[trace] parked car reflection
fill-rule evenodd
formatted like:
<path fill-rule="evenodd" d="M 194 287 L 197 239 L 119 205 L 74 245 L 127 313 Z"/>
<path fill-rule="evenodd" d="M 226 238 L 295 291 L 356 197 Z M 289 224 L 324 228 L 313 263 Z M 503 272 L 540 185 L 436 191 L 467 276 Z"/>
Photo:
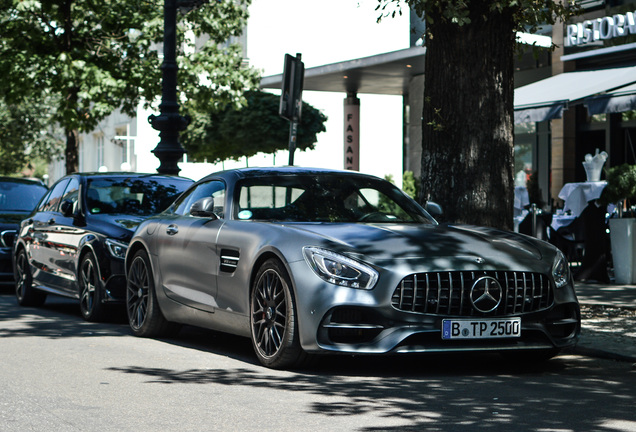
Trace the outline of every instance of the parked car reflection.
<path fill-rule="evenodd" d="M 21 225 L 14 249 L 14 268 L 16 280 L 16 294 L 19 305 L 41 305 L 50 293 L 79 299 L 82 316 L 87 320 L 93 321 L 103 318 L 107 303 L 124 301 L 125 295 L 125 285 L 123 261 L 128 244 L 137 225 L 146 218 L 167 208 L 176 197 L 192 183 L 190 179 L 168 176 L 131 173 L 101 173 L 97 174 L 75 174 L 64 177 L 54 185 L 38 206 Z"/>

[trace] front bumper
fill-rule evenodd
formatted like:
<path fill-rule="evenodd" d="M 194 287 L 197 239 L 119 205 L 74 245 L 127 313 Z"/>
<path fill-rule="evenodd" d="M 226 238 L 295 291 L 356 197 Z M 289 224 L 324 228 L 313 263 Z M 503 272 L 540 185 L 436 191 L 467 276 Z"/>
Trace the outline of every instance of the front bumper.
<path fill-rule="evenodd" d="M 375 289 L 369 290 L 355 289 L 328 284 L 314 275 L 304 262 L 290 264 L 295 284 L 301 346 L 308 352 L 325 352 L 363 354 L 375 354 L 411 352 L 494 351 L 533 349 L 561 349 L 575 345 L 580 333 L 580 311 L 572 283 L 555 291 L 550 304 L 535 312 L 475 317 L 475 319 L 521 317 L 521 336 L 514 338 L 452 340 L 442 340 L 442 319 L 461 317 L 457 315 L 434 313 L 413 313 L 399 310 L 392 305 L 391 298 L 404 275 L 383 273 Z"/>

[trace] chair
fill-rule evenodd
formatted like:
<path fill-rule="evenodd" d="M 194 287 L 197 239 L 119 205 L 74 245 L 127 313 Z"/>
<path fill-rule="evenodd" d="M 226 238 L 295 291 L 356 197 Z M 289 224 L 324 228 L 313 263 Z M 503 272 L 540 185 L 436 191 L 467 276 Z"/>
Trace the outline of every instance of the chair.
<path fill-rule="evenodd" d="M 568 226 L 562 227 L 555 231 L 551 226 L 549 230 L 550 237 L 549 241 L 561 250 L 567 258 L 574 273 L 575 280 L 595 280 L 601 282 L 609 282 L 609 276 L 607 272 L 607 260 L 609 248 L 608 236 L 606 231 L 605 210 L 591 201 L 579 216 Z"/>

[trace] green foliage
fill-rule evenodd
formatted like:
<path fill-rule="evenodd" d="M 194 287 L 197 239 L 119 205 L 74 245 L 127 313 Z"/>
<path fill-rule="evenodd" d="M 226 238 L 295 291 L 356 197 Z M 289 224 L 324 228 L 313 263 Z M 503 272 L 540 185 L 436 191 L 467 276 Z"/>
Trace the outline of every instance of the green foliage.
<path fill-rule="evenodd" d="M 415 177 L 413 171 L 405 171 L 403 174 L 403 181 L 402 190 L 406 193 L 411 197 L 416 200 L 418 199 L 420 187 L 420 180 Z"/>
<path fill-rule="evenodd" d="M 47 100 L 36 100 L 26 103 L 8 105 L 0 98 L 0 143 L 0 175 L 6 175 L 15 174 L 25 167 L 29 161 L 38 158 L 48 161 L 53 157 L 61 154 L 62 143 L 60 139 L 56 137 L 51 118 L 52 114 Z"/>
<path fill-rule="evenodd" d="M 627 201 L 627 208 L 630 209 L 632 205 L 636 205 L 636 165 L 624 164 L 609 169 L 606 173 L 607 185 L 604 189 L 599 201 L 602 205 L 615 204 L 621 203 Z"/>
<path fill-rule="evenodd" d="M 113 0 L 106 4 L 92 0 L 56 1 L 0 0 L 0 74 L 4 81 L 0 94 L 9 104 L 26 104 L 46 96 L 53 102 L 50 120 L 59 124 L 67 137 L 71 131 L 92 131 L 100 121 L 117 109 L 133 117 L 140 103 L 155 107 L 161 91 L 161 61 L 157 48 L 163 39 L 163 2 L 158 0 Z M 228 104 L 241 105 L 243 89 L 257 87 L 258 72 L 243 66 L 241 49 L 226 43 L 229 37 L 239 36 L 246 23 L 249 0 L 225 0 L 208 4 L 180 19 L 177 34 L 180 100 L 193 100 L 190 108 L 208 112 Z M 199 50 L 193 54 L 195 40 L 186 37 L 186 29 L 197 35 L 210 35 L 196 41 Z"/>
<path fill-rule="evenodd" d="M 289 138 L 289 122 L 278 115 L 279 103 L 279 96 L 259 91 L 249 91 L 245 93 L 246 106 L 237 108 L 230 104 L 222 110 L 207 115 L 197 110 L 192 110 L 195 114 L 190 125 L 183 134 L 181 140 L 191 160 L 214 162 L 252 156 L 260 152 L 271 153 L 288 148 Z M 302 150 L 313 149 L 317 140 L 317 134 L 326 130 L 324 124 L 327 119 L 325 115 L 310 105 L 303 102 L 301 122 L 298 127 L 297 149 Z"/>
<path fill-rule="evenodd" d="M 564 21 L 580 12 L 580 8 L 576 0 L 564 0 L 563 2 L 551 0 L 507 0 L 505 1 L 490 1 L 489 8 L 491 12 L 505 13 L 512 12 L 516 26 L 515 30 L 525 32 L 535 32 L 539 26 L 547 24 L 555 24 L 559 19 Z M 376 8 L 380 13 L 378 20 L 388 17 L 395 17 L 396 13 L 401 15 L 403 6 L 413 9 L 421 17 L 425 18 L 428 24 L 433 24 L 433 16 L 440 17 L 445 22 L 462 26 L 471 24 L 471 15 L 473 4 L 483 2 L 483 0 L 377 0 L 378 4 Z M 428 33 L 427 37 L 434 37 Z"/>

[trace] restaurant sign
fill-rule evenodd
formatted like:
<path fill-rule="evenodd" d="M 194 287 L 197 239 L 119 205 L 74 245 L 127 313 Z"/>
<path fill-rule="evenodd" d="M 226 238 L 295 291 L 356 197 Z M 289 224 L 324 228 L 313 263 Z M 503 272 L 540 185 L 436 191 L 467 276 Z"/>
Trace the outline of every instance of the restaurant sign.
<path fill-rule="evenodd" d="M 590 20 L 586 20 L 581 23 L 567 25 L 566 30 L 565 47 L 581 46 L 619 37 L 623 37 L 632 34 L 636 34 L 636 12 L 628 12 L 624 14 L 618 14 Z"/>

